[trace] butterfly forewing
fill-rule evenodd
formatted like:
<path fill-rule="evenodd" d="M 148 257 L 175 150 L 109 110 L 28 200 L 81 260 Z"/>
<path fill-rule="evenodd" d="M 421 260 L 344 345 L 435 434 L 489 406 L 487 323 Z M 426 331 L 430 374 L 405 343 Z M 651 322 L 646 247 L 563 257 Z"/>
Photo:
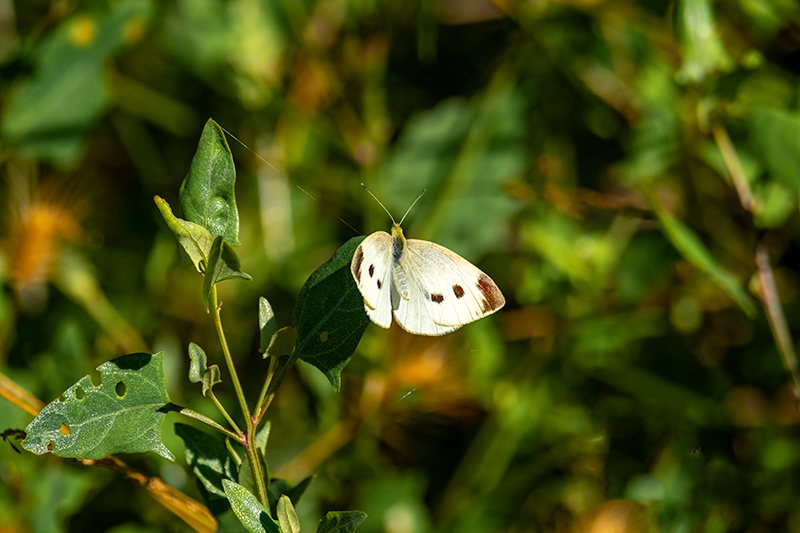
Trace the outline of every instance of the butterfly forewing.
<path fill-rule="evenodd" d="M 351 272 L 363 297 L 367 314 L 373 322 L 382 327 L 386 328 L 390 326 L 392 318 L 392 307 L 390 297 L 390 293 L 393 282 L 391 276 L 391 253 L 392 239 L 388 233 L 380 231 L 369 235 L 357 248 L 351 263 Z"/>
<path fill-rule="evenodd" d="M 431 242 L 409 239 L 405 252 L 401 262 L 409 277 L 417 281 L 422 302 L 431 320 L 440 326 L 456 328 L 493 313 L 503 307 L 505 300 L 497 285 L 478 268 L 448 249 Z"/>

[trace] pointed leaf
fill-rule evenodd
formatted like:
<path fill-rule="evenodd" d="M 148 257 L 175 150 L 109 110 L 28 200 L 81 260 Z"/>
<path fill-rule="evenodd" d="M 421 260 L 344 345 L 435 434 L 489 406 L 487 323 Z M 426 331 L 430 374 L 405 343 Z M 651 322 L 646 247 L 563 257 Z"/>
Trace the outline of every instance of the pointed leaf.
<path fill-rule="evenodd" d="M 360 511 L 343 511 L 339 512 L 328 512 L 324 518 L 320 522 L 317 529 L 317 533 L 350 533 L 356 530 L 359 525 L 366 519 L 367 514 Z"/>
<path fill-rule="evenodd" d="M 260 339 L 261 341 L 259 351 L 264 354 L 271 343 L 273 335 L 278 331 L 277 323 L 272 309 L 268 301 L 263 297 L 259 297 L 259 319 Z"/>
<path fill-rule="evenodd" d="M 224 478 L 222 481 L 224 489 L 233 510 L 236 515 L 249 533 L 281 533 L 280 527 L 278 523 L 274 521 L 266 510 L 252 493 L 240 485 Z"/>
<path fill-rule="evenodd" d="M 252 279 L 250 275 L 241 271 L 240 261 L 234 249 L 224 240 L 222 236 L 219 236 L 214 239 L 209 252 L 208 265 L 205 273 L 203 289 L 203 301 L 206 312 L 209 311 L 208 304 L 212 288 L 217 283 L 228 279 L 237 278 L 248 280 Z"/>
<path fill-rule="evenodd" d="M 192 342 L 189 346 L 190 367 L 189 370 L 189 378 L 192 383 L 198 383 L 203 381 L 203 377 L 207 370 L 207 358 L 203 349 L 196 344 Z"/>
<path fill-rule="evenodd" d="M 234 246 L 239 246 L 238 235 L 239 225 L 238 212 L 235 200 L 235 169 L 233 159 L 223 131 L 213 120 L 209 119 L 205 126 L 189 171 L 181 186 L 179 195 L 181 209 L 185 218 L 206 228 L 213 237 L 223 236 L 228 243 Z"/>
<path fill-rule="evenodd" d="M 300 526 L 298 517 L 289 497 L 285 495 L 282 495 L 278 502 L 277 509 L 277 517 L 282 533 L 300 533 Z"/>
<path fill-rule="evenodd" d="M 259 428 L 256 434 L 255 441 L 256 448 L 259 450 L 262 455 L 262 459 L 265 455 L 266 451 L 267 443 L 271 429 L 271 422 L 267 421 L 261 428 Z"/>
<path fill-rule="evenodd" d="M 277 331 L 272 337 L 265 353 L 264 352 L 264 357 L 279 357 L 285 355 L 291 355 L 296 345 L 298 336 L 297 328 L 291 326 L 287 326 Z"/>
<path fill-rule="evenodd" d="M 175 217 L 168 203 L 163 199 L 155 195 L 154 200 L 163 217 L 169 228 L 174 234 L 179 243 L 189 257 L 195 267 L 201 274 L 205 272 L 208 261 L 208 255 L 213 241 L 213 237 L 206 228 L 197 224 Z"/>
<path fill-rule="evenodd" d="M 100 459 L 110 454 L 152 451 L 173 461 L 172 453 L 161 442 L 160 427 L 168 411 L 169 400 L 162 367 L 163 356 L 161 352 L 155 354 L 138 353 L 126 355 L 103 364 L 97 368 L 102 382 L 94 386 L 91 375 L 87 375 L 63 393 L 60 398 L 45 406 L 26 429 L 27 436 L 21 446 L 37 455 L 50 451 L 59 456 L 87 459 Z"/>
<path fill-rule="evenodd" d="M 294 322 L 297 328 L 298 338 L 296 350 L 300 358 L 316 367 L 325 374 L 337 392 L 340 386 L 340 372 L 349 361 L 369 322 L 364 309 L 363 299 L 352 277 L 350 270 L 350 263 L 356 248 L 365 237 L 354 237 L 337 250 L 329 261 L 318 268 L 307 280 L 300 292 L 294 314 Z"/>
<path fill-rule="evenodd" d="M 213 435 L 206 433 L 186 424 L 175 423 L 175 433 L 184 441 L 186 462 L 209 493 L 225 498 L 226 496 L 222 483 L 222 479 L 234 480 L 238 479 L 238 470 L 235 462 L 228 452 L 223 440 Z"/>
<path fill-rule="evenodd" d="M 274 515 L 277 511 L 277 503 L 282 496 L 288 496 L 294 505 L 297 505 L 313 480 L 315 479 L 316 475 L 311 475 L 304 479 L 295 486 L 290 485 L 286 480 L 279 478 L 271 478 L 268 490 L 268 495 L 270 510 Z"/>
<path fill-rule="evenodd" d="M 213 365 L 207 369 L 203 376 L 202 381 L 202 391 L 204 396 L 208 396 L 208 393 L 212 390 L 213 386 L 221 382 L 220 373 L 218 365 Z"/>

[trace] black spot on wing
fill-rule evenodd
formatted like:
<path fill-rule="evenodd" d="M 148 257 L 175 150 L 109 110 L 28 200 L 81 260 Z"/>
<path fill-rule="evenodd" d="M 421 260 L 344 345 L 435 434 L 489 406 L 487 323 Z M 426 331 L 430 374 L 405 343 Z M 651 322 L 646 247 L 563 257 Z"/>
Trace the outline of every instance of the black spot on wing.
<path fill-rule="evenodd" d="M 364 255 L 362 247 L 358 246 L 352 261 L 352 270 L 355 275 L 356 279 L 360 281 L 361 277 L 361 266 L 363 262 Z"/>
<path fill-rule="evenodd" d="M 456 284 L 452 287 L 454 295 L 459 299 L 463 297 L 465 293 L 465 291 L 463 287 L 457 284 Z"/>
<path fill-rule="evenodd" d="M 370 278 L 372 278 L 374 274 L 375 268 L 374 264 L 370 264 L 368 271 Z"/>
<path fill-rule="evenodd" d="M 382 282 L 379 278 L 377 281 L 377 288 L 380 289 L 382 288 Z"/>
<path fill-rule="evenodd" d="M 439 293 L 432 293 L 430 296 L 431 301 L 432 301 L 436 303 L 442 303 L 444 300 L 444 295 L 443 295 Z"/>

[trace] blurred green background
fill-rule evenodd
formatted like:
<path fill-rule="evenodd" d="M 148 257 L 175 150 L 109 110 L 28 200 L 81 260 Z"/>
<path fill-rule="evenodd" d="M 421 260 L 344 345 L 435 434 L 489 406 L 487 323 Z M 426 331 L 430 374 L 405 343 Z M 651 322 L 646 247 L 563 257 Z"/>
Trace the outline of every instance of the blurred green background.
<path fill-rule="evenodd" d="M 164 350 L 171 400 L 214 416 L 213 405 L 186 381 L 188 342 L 197 342 L 219 364 L 219 345 L 200 299 L 201 280 L 189 267 L 151 199 L 158 194 L 174 205 L 206 118 L 212 117 L 251 149 L 230 140 L 237 166 L 242 267 L 254 281 L 222 283 L 223 322 L 253 404 L 267 367 L 258 355 L 257 298 L 267 296 L 281 326 L 289 324 L 295 298 L 305 279 L 349 237 L 389 227 L 385 213 L 358 185 L 364 181 L 398 218 L 424 187 L 428 191 L 403 224 L 408 237 L 435 240 L 477 264 L 499 284 L 508 301 L 505 310 L 442 338 L 421 338 L 371 325 L 343 376 L 342 393 L 335 395 L 323 375 L 304 363 L 286 380 L 271 411 L 271 474 L 296 482 L 312 472 L 319 475 L 298 509 L 305 532 L 329 509 L 358 509 L 369 513 L 363 533 L 582 531 L 800 531 L 800 456 L 797 403 L 758 295 L 756 246 L 768 251 L 790 332 L 798 333 L 800 153 L 800 9 L 794 0 L 230 0 L 0 0 L 0 237 L 0 371 L 47 402 L 105 360 L 130 352 Z M 111 472 L 48 456 L 19 455 L 7 443 L 0 447 L 0 532 L 110 531 L 124 533 L 189 530 L 137 486 Z M 198 499 L 195 479 L 183 466 L 150 456 L 129 456 L 126 461 Z M 0 398 L 0 429 L 25 427 L 32 416 Z M 182 443 L 165 423 L 164 439 L 180 458 Z M 225 375 L 217 391 L 231 408 L 236 404 Z"/>

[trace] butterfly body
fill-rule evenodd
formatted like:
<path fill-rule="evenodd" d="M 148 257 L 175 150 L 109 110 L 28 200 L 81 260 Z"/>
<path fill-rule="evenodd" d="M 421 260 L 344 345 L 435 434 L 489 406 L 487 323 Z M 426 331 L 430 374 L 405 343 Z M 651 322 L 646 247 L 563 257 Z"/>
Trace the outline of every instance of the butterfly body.
<path fill-rule="evenodd" d="M 438 336 L 454 331 L 463 325 L 493 313 L 503 307 L 505 300 L 500 290 L 490 278 L 476 267 L 449 249 L 429 241 L 406 239 L 399 224 L 393 223 L 391 235 L 381 230 L 370 235 L 356 248 L 350 269 L 364 300 L 365 310 L 371 320 L 381 327 L 388 328 L 393 318 L 404 329 L 413 334 Z"/>

